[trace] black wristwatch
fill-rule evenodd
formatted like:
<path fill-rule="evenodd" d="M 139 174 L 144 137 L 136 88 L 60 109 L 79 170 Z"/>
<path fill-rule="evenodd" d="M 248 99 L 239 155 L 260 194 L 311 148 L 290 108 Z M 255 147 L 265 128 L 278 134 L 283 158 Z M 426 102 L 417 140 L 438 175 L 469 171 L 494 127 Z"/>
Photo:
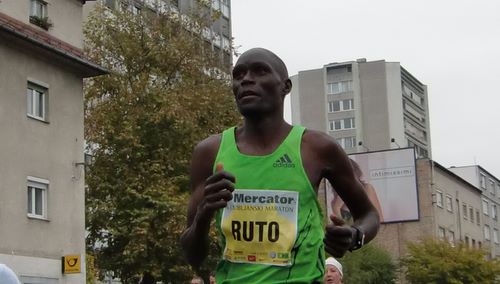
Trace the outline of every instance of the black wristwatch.
<path fill-rule="evenodd" d="M 361 229 L 356 226 L 350 226 L 356 230 L 355 235 L 353 239 L 353 242 L 350 249 L 348 250 L 353 251 L 359 249 L 364 245 L 365 238 L 365 234 L 361 231 Z"/>

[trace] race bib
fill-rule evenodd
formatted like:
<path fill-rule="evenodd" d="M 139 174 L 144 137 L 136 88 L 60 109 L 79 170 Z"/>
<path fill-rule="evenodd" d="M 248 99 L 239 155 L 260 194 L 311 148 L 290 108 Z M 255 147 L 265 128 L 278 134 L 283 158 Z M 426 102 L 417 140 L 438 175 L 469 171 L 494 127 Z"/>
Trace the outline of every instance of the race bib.
<path fill-rule="evenodd" d="M 233 198 L 223 210 L 221 226 L 226 242 L 223 258 L 229 261 L 240 263 L 253 263 L 282 266 L 291 265 L 291 252 L 297 237 L 298 191 L 237 189 L 233 193 Z"/>

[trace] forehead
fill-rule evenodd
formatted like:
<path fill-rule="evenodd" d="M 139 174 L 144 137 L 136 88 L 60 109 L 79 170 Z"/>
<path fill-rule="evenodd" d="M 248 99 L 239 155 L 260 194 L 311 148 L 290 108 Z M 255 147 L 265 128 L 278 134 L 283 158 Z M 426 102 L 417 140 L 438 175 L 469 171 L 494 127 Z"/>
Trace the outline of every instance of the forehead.
<path fill-rule="evenodd" d="M 338 268 L 333 265 L 327 265 L 327 269 L 331 271 L 334 271 L 339 272 Z"/>
<path fill-rule="evenodd" d="M 240 65 L 250 65 L 256 63 L 261 63 L 269 65 L 270 67 L 281 75 L 286 75 L 286 71 L 285 67 L 280 59 L 273 53 L 267 50 L 263 49 L 251 49 L 240 56 L 235 65 L 235 68 Z"/>

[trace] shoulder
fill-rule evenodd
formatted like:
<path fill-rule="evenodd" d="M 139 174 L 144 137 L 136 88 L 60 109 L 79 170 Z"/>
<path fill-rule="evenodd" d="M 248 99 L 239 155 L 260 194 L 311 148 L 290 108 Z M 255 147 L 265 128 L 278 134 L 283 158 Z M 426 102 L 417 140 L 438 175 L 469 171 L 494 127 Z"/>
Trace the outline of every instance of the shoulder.
<path fill-rule="evenodd" d="M 303 147 L 320 155 L 336 153 L 337 152 L 343 152 L 343 150 L 333 137 L 323 132 L 309 129 L 305 129 L 302 139 L 302 143 Z"/>
<path fill-rule="evenodd" d="M 210 136 L 200 142 L 196 145 L 194 149 L 194 153 L 199 153 L 206 154 L 214 152 L 218 152 L 217 151 L 220 145 L 222 138 L 222 133 L 218 133 L 220 134 L 212 135 Z"/>

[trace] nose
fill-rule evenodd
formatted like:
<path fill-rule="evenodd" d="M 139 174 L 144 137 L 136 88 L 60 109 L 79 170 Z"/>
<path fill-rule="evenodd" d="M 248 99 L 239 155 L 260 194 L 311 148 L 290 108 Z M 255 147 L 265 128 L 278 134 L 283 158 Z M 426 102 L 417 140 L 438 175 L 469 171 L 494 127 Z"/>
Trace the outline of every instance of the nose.
<path fill-rule="evenodd" d="M 254 82 L 254 78 L 252 72 L 248 71 L 247 71 L 242 78 L 241 83 L 243 85 L 250 84 Z"/>

